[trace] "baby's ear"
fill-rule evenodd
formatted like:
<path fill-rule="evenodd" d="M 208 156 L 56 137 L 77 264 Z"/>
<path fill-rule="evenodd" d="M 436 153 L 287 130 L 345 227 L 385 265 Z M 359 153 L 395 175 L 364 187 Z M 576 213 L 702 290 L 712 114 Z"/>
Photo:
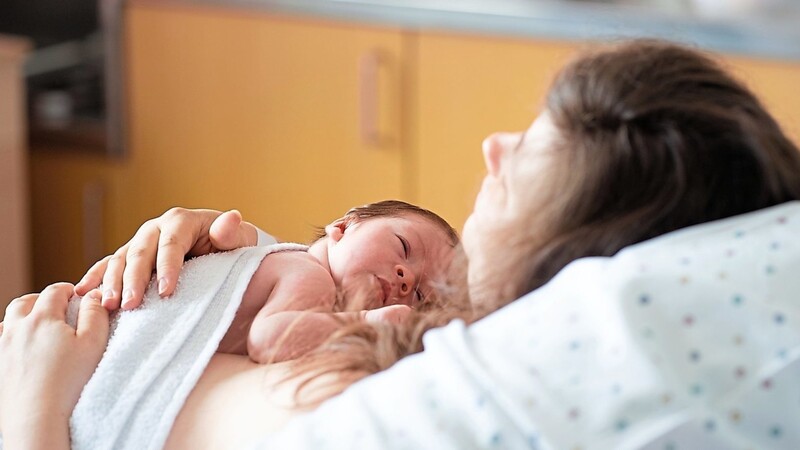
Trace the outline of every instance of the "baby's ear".
<path fill-rule="evenodd" d="M 340 218 L 325 227 L 326 237 L 332 241 L 337 242 L 341 239 L 344 234 L 347 227 L 347 222 L 344 218 Z"/>

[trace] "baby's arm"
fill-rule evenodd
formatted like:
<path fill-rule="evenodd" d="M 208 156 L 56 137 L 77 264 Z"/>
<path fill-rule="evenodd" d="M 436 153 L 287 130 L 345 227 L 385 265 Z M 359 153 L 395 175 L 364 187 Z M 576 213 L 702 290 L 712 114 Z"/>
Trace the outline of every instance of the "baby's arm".
<path fill-rule="evenodd" d="M 359 319 L 369 322 L 399 323 L 405 321 L 413 310 L 405 305 L 391 305 L 377 309 L 337 313 L 305 311 L 285 311 L 274 313 L 261 320 L 257 317 L 250 330 L 247 346 L 249 356 L 256 362 L 264 364 L 293 359 L 313 350 L 323 343 L 340 325 L 338 318 Z"/>
<path fill-rule="evenodd" d="M 267 255 L 251 279 L 233 323 L 220 344 L 218 351 L 237 354 L 248 354 L 255 362 L 264 363 L 284 361 L 298 357 L 316 348 L 340 326 L 339 318 L 359 319 L 371 322 L 383 322 L 396 323 L 405 320 L 412 309 L 404 305 L 393 305 L 374 310 L 332 313 L 335 301 L 336 289 L 329 272 L 308 254 L 301 252 L 281 252 Z"/>
<path fill-rule="evenodd" d="M 355 313 L 338 313 L 334 315 L 330 313 L 303 311 L 281 311 L 255 320 L 248 336 L 247 347 L 248 354 L 253 361 L 263 364 L 284 361 L 296 358 L 313 350 L 325 341 L 340 325 L 333 316 L 341 314 L 351 314 Z"/>
<path fill-rule="evenodd" d="M 248 287 L 243 304 L 247 305 L 254 301 L 262 306 L 254 315 L 247 334 L 246 345 L 247 354 L 256 362 L 262 363 L 283 361 L 294 358 L 314 349 L 340 325 L 331 315 L 335 302 L 336 288 L 330 273 L 308 254 L 299 252 L 284 252 L 267 256 Z M 259 292 L 267 297 L 258 299 Z"/>

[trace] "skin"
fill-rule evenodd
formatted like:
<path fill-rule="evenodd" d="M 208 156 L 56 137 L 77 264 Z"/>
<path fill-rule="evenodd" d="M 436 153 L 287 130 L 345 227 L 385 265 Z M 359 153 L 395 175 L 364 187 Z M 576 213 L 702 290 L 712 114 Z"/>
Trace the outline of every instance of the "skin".
<path fill-rule="evenodd" d="M 46 288 L 37 303 L 35 296 L 25 300 L 23 309 L 15 299 L 14 308 L 31 311 L 35 302 L 38 310 L 49 311 L 47 320 L 25 319 L 27 314 L 15 312 L 0 338 L 0 364 L 7 389 L 0 389 L 0 429 L 5 435 L 7 448 L 69 448 L 67 421 L 79 393 L 100 358 L 108 329 L 107 315 L 97 300 L 91 302 L 93 314 L 75 333 L 53 323 L 63 324 L 68 288 Z M 507 244 L 507 232 L 524 219 L 518 209 L 525 193 L 520 190 L 519 177 L 529 178 L 546 173 L 546 144 L 553 135 L 552 125 L 545 119 L 537 120 L 526 133 L 500 133 L 490 136 L 484 143 L 484 156 L 487 172 L 473 211 L 464 228 L 463 243 L 470 262 L 469 290 L 477 290 L 488 278 L 476 275 L 479 270 L 488 270 L 511 283 L 520 271 L 508 266 L 502 247 Z M 292 405 L 275 405 L 251 392 L 268 392 L 269 376 L 280 372 L 282 365 L 260 366 L 240 356 L 217 354 L 212 359 L 180 413 L 167 443 L 167 448 L 212 448 L 220 443 L 243 442 L 272 428 L 267 425 L 272 419 L 277 427 L 296 410 Z M 138 285 L 156 266 L 159 279 L 166 279 L 163 294 L 168 295 L 174 287 L 174 278 L 183 263 L 182 251 L 200 248 L 223 248 L 256 243 L 255 231 L 235 212 L 221 213 L 208 211 L 173 210 L 149 222 L 114 257 L 98 262 L 82 280 L 81 292 L 89 292 L 86 286 L 107 280 L 114 286 L 124 286 L 135 294 L 147 284 Z M 28 419 L 8 419 L 10 410 L 18 411 L 23 404 L 21 416 Z M 90 330 L 91 339 L 80 339 L 81 330 Z M 23 366 L 8 363 L 21 360 L 36 361 Z M 242 402 L 233 407 L 229 400 L 240 397 Z M 253 417 L 265 418 L 254 426 Z M 45 345 L 27 345 L 26 342 L 41 342 Z M 11 335 L 17 344 L 9 345 Z M 202 246 L 195 242 L 201 236 Z"/>
<path fill-rule="evenodd" d="M 74 292 L 72 284 L 60 283 L 49 286 L 40 294 L 29 294 L 13 300 L 6 309 L 5 321 L 0 324 L 0 394 L 0 431 L 3 435 L 5 448 L 48 449 L 69 449 L 68 420 L 82 390 L 101 358 L 108 338 L 109 325 L 108 312 L 100 305 L 100 291 L 90 291 L 81 304 L 76 329 L 66 323 L 67 302 Z"/>
<path fill-rule="evenodd" d="M 530 227 L 532 214 L 531 205 L 536 205 L 537 200 L 530 192 L 542 192 L 546 189 L 548 168 L 553 156 L 548 147 L 557 133 L 548 115 L 543 112 L 526 131 L 494 133 L 485 139 L 482 146 L 484 161 L 487 171 L 476 199 L 473 210 L 464 225 L 462 235 L 463 248 L 468 258 L 468 282 L 473 301 L 489 304 L 503 304 L 513 299 L 515 288 L 521 281 L 521 264 L 511 256 L 514 252 L 498 251 L 504 243 L 509 246 L 518 244 L 508 242 L 509 237 L 519 237 L 521 233 L 517 229 Z M 525 235 L 525 241 L 536 239 L 531 235 Z"/>
<path fill-rule="evenodd" d="M 432 290 L 433 281 L 442 277 L 444 269 L 452 258 L 452 250 L 446 233 L 431 222 L 418 216 L 406 214 L 400 217 L 386 218 L 375 218 L 356 223 L 350 223 L 341 219 L 325 227 L 327 238 L 315 242 L 309 250 L 309 254 L 315 257 L 328 271 L 337 287 L 346 293 L 362 291 L 366 287 L 370 300 L 368 307 L 378 307 L 399 304 L 414 307 L 422 303 Z"/>
<path fill-rule="evenodd" d="M 160 296 L 167 297 L 174 292 L 185 255 L 194 256 L 256 245 L 258 238 L 255 226 L 242 220 L 241 214 L 235 210 L 223 212 L 212 210 L 190 210 L 183 208 L 172 208 L 159 217 L 149 220 L 142 225 L 131 240 L 112 254 L 94 264 L 75 287 L 76 294 L 83 295 L 102 283 L 105 288 L 102 294 L 102 303 L 108 310 L 123 309 L 134 309 L 140 305 L 154 269 Z"/>
<path fill-rule="evenodd" d="M 346 309 L 362 311 L 336 313 L 340 316 L 354 316 L 370 321 L 382 320 L 397 322 L 404 318 L 430 294 L 432 280 L 439 279 L 453 255 L 446 233 L 432 222 L 411 214 L 396 217 L 378 217 L 358 222 L 339 220 L 326 227 L 327 236 L 316 241 L 307 252 L 275 252 L 265 257 L 250 281 L 234 321 L 219 346 L 219 352 L 247 354 L 256 362 L 271 363 L 295 358 L 315 348 L 341 325 L 329 314 L 334 311 L 337 290 L 343 291 L 346 299 L 364 300 L 364 304 L 346 305 Z M 285 340 L 288 330 L 297 339 Z"/>

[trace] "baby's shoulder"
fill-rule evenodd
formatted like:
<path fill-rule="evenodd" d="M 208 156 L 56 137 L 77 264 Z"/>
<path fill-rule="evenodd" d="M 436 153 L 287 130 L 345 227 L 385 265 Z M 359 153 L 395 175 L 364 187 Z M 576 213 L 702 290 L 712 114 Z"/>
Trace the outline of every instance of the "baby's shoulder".
<path fill-rule="evenodd" d="M 296 299 L 303 298 L 315 299 L 323 303 L 332 302 L 335 295 L 335 283 L 328 270 L 320 264 L 318 260 L 306 252 L 296 251 L 280 252 L 267 255 L 263 263 L 263 270 L 270 272 L 275 276 L 275 288 L 277 296 L 288 296 Z"/>
<path fill-rule="evenodd" d="M 333 282 L 329 272 L 320 264 L 318 260 L 308 253 L 303 251 L 281 251 L 279 252 L 271 253 L 266 256 L 262 264 L 264 269 L 279 275 L 282 278 L 297 278 L 310 279 L 314 278 L 327 279 Z"/>

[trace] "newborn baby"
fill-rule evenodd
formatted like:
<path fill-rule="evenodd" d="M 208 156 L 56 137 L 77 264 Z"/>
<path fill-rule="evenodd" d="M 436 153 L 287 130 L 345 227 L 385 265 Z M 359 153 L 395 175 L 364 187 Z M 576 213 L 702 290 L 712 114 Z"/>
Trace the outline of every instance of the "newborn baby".
<path fill-rule="evenodd" d="M 441 277 L 452 256 L 458 237 L 446 221 L 430 211 L 399 201 L 383 201 L 351 209 L 341 218 L 326 226 L 318 239 L 308 247 L 283 244 L 264 258 L 251 279 L 232 324 L 217 350 L 228 353 L 246 354 L 259 363 L 275 362 L 295 358 L 317 347 L 338 325 L 335 315 L 348 315 L 371 321 L 402 321 L 411 310 L 433 295 L 435 280 Z"/>

